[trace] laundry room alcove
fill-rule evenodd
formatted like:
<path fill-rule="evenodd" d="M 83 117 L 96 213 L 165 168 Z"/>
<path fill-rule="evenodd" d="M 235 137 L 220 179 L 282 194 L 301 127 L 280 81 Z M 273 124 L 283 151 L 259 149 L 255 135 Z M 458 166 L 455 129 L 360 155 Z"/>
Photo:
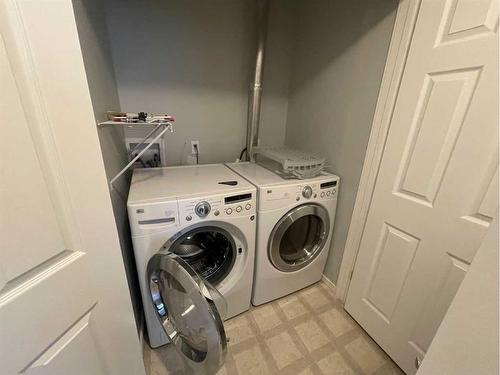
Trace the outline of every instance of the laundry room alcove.
<path fill-rule="evenodd" d="M 90 0 L 74 0 L 73 4 L 96 122 L 107 120 L 105 111 L 148 112 L 165 112 L 176 116 L 175 132 L 165 138 L 166 165 L 181 165 L 191 162 L 188 157 L 191 140 L 199 141 L 199 163 L 234 162 L 246 144 L 249 89 L 253 78 L 257 35 L 255 0 Z M 312 0 L 270 0 L 264 61 L 259 136 L 262 145 L 277 146 L 286 145 L 326 156 L 328 170 L 341 177 L 342 185 L 339 194 L 336 221 L 330 253 L 324 273 L 329 280 L 336 282 L 351 218 L 398 4 L 397 0 Z M 138 327 L 142 324 L 142 310 L 126 208 L 126 199 L 130 181 L 130 172 L 118 180 L 110 192 Z M 98 130 L 103 158 L 108 179 L 117 174 L 128 161 L 124 129 L 120 127 L 103 127 Z"/>

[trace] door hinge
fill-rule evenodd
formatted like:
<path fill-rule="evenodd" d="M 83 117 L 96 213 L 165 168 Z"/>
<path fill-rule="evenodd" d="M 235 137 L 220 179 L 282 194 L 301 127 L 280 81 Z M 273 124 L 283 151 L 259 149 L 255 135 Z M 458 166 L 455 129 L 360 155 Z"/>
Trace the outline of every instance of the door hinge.
<path fill-rule="evenodd" d="M 352 279 L 354 270 L 351 270 L 349 276 L 349 283 Z"/>

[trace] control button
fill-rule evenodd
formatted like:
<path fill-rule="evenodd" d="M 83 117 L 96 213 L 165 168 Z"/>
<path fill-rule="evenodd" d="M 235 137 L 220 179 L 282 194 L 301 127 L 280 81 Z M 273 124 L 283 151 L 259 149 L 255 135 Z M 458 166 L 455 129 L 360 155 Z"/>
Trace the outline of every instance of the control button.
<path fill-rule="evenodd" d="M 302 196 L 307 199 L 311 198 L 312 194 L 313 194 L 313 190 L 312 190 L 311 186 L 305 186 L 302 190 Z"/>
<path fill-rule="evenodd" d="M 238 213 L 242 211 L 242 207 L 241 206 L 237 206 L 236 208 L 236 212 L 238 212 Z"/>
<path fill-rule="evenodd" d="M 215 210 L 214 213 L 215 216 L 219 216 L 220 213 L 219 210 Z"/>
<path fill-rule="evenodd" d="M 250 205 L 252 204 L 247 203 L 249 204 L 246 204 L 245 208 L 246 210 L 250 210 L 252 206 Z"/>
<path fill-rule="evenodd" d="M 317 198 L 317 194 L 315 193 L 313 197 L 316 198 Z"/>
<path fill-rule="evenodd" d="M 201 218 L 207 217 L 211 209 L 211 207 L 209 203 L 205 201 L 203 201 L 196 204 L 195 209 L 195 213 Z"/>
<path fill-rule="evenodd" d="M 227 216 L 228 215 L 232 214 L 233 211 L 232 208 L 227 208 L 225 212 L 226 212 Z"/>
<path fill-rule="evenodd" d="M 299 201 L 300 199 L 300 197 L 296 197 L 296 201 Z"/>
<path fill-rule="evenodd" d="M 187 215 L 189 216 L 186 216 L 186 221 L 191 221 L 192 220 L 192 216 L 191 215 Z"/>
<path fill-rule="evenodd" d="M 335 194 L 336 193 L 336 189 L 333 189 L 332 192 L 332 194 Z"/>
<path fill-rule="evenodd" d="M 321 198 L 325 197 L 325 192 L 321 192 L 320 196 Z"/>
<path fill-rule="evenodd" d="M 331 195 L 331 191 L 327 191 L 326 195 L 329 196 Z"/>

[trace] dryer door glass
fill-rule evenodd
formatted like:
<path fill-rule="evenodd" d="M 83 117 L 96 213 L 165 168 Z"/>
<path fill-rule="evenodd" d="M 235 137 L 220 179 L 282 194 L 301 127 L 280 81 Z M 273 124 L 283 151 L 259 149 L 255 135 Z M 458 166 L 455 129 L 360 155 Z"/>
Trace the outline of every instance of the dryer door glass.
<path fill-rule="evenodd" d="M 202 279 L 183 259 L 170 252 L 160 252 L 153 256 L 148 263 L 147 270 L 151 301 L 159 319 L 170 341 L 174 346 L 187 366 L 196 374 L 216 374 L 224 362 L 226 351 L 226 338 L 222 320 L 227 311 L 227 305 L 221 294 L 207 282 Z"/>
<path fill-rule="evenodd" d="M 164 246 L 167 250 L 177 255 L 187 262 L 196 272 L 206 280 L 214 285 L 216 285 L 228 275 L 234 264 L 236 257 L 236 245 L 231 235 L 225 230 L 219 227 L 211 226 L 205 226 L 189 230 L 190 231 L 178 233 L 173 240 L 168 243 Z"/>
<path fill-rule="evenodd" d="M 269 244 L 269 257 L 272 263 L 278 270 L 286 272 L 296 271 L 306 266 L 316 258 L 322 250 L 329 234 L 329 218 L 327 210 L 321 206 L 314 204 L 307 204 L 294 208 L 282 217 L 275 226 L 271 234 Z"/>

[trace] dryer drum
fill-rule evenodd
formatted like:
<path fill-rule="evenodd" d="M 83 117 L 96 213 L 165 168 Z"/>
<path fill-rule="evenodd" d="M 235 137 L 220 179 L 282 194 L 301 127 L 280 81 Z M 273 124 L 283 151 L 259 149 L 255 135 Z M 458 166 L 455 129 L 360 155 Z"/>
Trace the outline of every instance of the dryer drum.
<path fill-rule="evenodd" d="M 313 261 L 321 252 L 329 234 L 329 216 L 327 211 L 324 207 L 314 204 L 306 204 L 294 208 L 282 217 L 275 226 L 270 236 L 268 253 L 271 263 L 279 270 L 285 272 L 291 272 L 296 271 L 305 267 Z"/>
<path fill-rule="evenodd" d="M 179 236 L 171 246 L 169 250 L 179 256 L 184 260 L 202 277 L 206 280 L 215 285 L 224 279 L 229 273 L 234 265 L 236 254 L 236 247 L 231 235 L 222 228 L 212 227 L 201 227 L 189 231 Z"/>
<path fill-rule="evenodd" d="M 280 255 L 283 260 L 288 263 L 293 264 L 308 258 L 313 250 L 317 245 L 321 238 L 324 224 L 319 217 L 311 215 L 301 217 L 291 224 L 289 228 L 284 232 L 280 246 Z"/>

